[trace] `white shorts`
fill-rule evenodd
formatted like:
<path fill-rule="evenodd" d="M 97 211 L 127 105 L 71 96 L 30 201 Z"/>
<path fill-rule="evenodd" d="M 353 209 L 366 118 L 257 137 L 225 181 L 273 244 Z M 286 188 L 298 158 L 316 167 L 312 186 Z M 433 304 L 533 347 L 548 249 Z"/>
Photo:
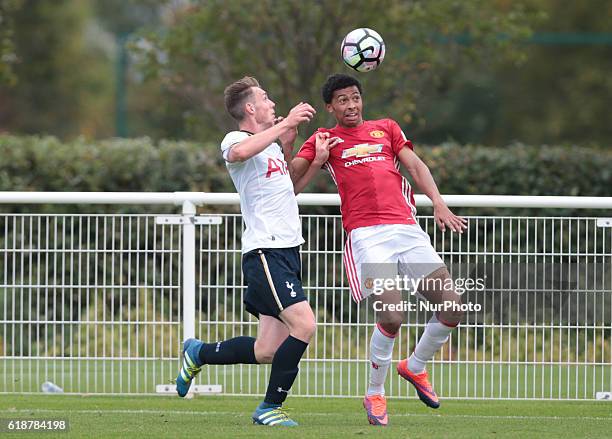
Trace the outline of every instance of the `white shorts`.
<path fill-rule="evenodd" d="M 395 279 L 398 275 L 416 279 L 424 277 L 445 265 L 431 244 L 429 236 L 418 224 L 409 225 L 401 224 L 383 224 L 354 229 L 349 233 L 345 244 L 344 263 L 348 278 L 350 290 L 353 300 L 357 303 L 370 295 L 375 291 L 373 287 L 373 278 L 391 278 Z"/>

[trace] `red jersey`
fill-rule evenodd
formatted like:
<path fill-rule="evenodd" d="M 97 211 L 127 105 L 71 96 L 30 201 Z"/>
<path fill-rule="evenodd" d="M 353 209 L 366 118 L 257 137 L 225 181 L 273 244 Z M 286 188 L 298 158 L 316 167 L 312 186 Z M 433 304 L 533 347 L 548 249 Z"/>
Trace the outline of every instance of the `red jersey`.
<path fill-rule="evenodd" d="M 335 127 L 330 129 L 321 128 L 316 132 L 329 132 L 331 137 L 339 137 L 343 141 L 330 150 L 330 155 L 324 166 L 330 173 L 337 186 L 341 201 L 341 210 L 344 228 L 348 232 L 356 228 L 382 224 L 415 224 L 416 209 L 411 186 L 399 171 L 399 152 L 404 146 L 413 149 L 412 143 L 406 138 L 398 124 L 390 118 L 372 121 L 364 121 L 360 126 L 352 128 Z M 312 161 L 315 156 L 315 132 L 304 144 L 296 156 Z"/>

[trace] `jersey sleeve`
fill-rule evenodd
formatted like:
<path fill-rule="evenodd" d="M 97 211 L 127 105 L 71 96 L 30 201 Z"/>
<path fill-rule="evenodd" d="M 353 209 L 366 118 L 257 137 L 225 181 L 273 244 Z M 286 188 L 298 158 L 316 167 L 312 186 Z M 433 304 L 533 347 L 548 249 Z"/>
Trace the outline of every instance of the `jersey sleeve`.
<path fill-rule="evenodd" d="M 399 125 L 393 120 L 389 119 L 389 129 L 391 133 L 391 143 L 392 149 L 397 156 L 403 147 L 407 147 L 412 150 L 414 149 L 411 141 L 407 139 L 405 135 Z"/>
<path fill-rule="evenodd" d="M 240 131 L 231 131 L 225 136 L 221 143 L 221 149 L 222 155 L 225 161 L 229 164 L 228 159 L 229 152 L 232 146 L 244 140 L 250 136 L 246 132 Z"/>
<path fill-rule="evenodd" d="M 310 136 L 302 146 L 298 152 L 295 157 L 303 158 L 311 162 L 314 160 L 316 153 L 315 142 L 316 142 L 315 138 L 316 132 Z"/>

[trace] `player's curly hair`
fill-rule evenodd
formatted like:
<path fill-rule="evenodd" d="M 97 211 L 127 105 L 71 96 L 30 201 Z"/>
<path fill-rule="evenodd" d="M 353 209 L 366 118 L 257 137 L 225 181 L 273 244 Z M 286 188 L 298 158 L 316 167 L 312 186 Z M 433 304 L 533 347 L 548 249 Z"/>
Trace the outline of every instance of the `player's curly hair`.
<path fill-rule="evenodd" d="M 252 77 L 246 76 L 241 79 L 227 86 L 224 91 L 224 100 L 226 109 L 228 112 L 235 120 L 240 121 L 245 118 L 244 108 L 244 104 L 247 99 L 251 97 L 253 93 L 252 88 L 260 86 L 257 80 Z"/>
<path fill-rule="evenodd" d="M 355 78 L 349 75 L 343 74 L 334 74 L 329 76 L 326 81 L 322 87 L 322 95 L 323 99 L 326 104 L 330 104 L 332 100 L 334 91 L 345 88 L 353 86 L 357 87 L 360 93 L 362 93 L 362 88 L 360 82 Z"/>

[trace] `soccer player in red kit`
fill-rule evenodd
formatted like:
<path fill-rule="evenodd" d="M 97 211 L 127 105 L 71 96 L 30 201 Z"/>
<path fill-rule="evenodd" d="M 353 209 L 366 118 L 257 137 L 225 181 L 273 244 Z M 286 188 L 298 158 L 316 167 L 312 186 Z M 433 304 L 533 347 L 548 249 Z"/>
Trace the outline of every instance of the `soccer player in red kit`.
<path fill-rule="evenodd" d="M 397 123 L 393 119 L 363 120 L 362 84 L 350 75 L 337 74 L 329 77 L 323 87 L 322 92 L 327 111 L 334 115 L 338 125 L 331 129 L 321 128 L 306 141 L 290 165 L 296 179 L 306 175 L 311 176 L 316 149 L 326 142 L 331 146 L 328 159 L 323 167 L 329 172 L 337 186 L 340 197 L 343 226 L 347 234 L 345 246 L 344 261 L 352 297 L 357 303 L 374 293 L 382 304 L 399 304 L 402 299 L 398 290 L 373 291 L 372 278 L 365 277 L 363 264 L 381 264 L 396 271 L 385 276 L 404 275 L 416 279 L 439 281 L 422 283 L 416 292 L 420 298 L 438 303 L 451 301 L 460 304 L 460 297 L 450 288 L 440 288 L 451 278 L 445 265 L 431 245 L 429 236 L 420 227 L 415 219 L 416 210 L 411 186 L 399 171 L 401 164 L 407 169 L 416 184 L 433 202 L 435 220 L 441 230 L 449 229 L 461 233 L 466 227 L 466 220 L 453 214 L 442 199 L 428 167 L 414 153 L 412 144 L 406 137 Z M 374 425 L 388 425 L 384 383 L 391 362 L 394 340 L 405 314 L 385 307 L 377 315 L 377 322 L 370 341 L 370 375 L 368 388 L 364 403 L 369 422 Z M 452 307 L 447 311 L 436 312 L 429 321 L 412 354 L 397 365 L 397 372 L 414 386 L 421 400 L 431 408 L 439 407 L 438 398 L 429 381 L 425 366 L 448 339 L 450 332 L 460 323 L 461 313 Z M 299 183 L 305 184 L 303 177 Z"/>

